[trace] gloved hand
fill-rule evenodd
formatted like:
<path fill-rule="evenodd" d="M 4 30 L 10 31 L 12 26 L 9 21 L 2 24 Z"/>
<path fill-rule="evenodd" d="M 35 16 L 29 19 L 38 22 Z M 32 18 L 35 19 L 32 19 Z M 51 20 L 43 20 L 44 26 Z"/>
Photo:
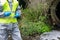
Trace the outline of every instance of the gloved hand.
<path fill-rule="evenodd" d="M 20 17 L 21 13 L 20 15 L 20 12 L 16 12 L 15 17 L 16 18 Z"/>
<path fill-rule="evenodd" d="M 5 12 L 4 15 L 5 17 L 10 16 L 11 12 Z"/>

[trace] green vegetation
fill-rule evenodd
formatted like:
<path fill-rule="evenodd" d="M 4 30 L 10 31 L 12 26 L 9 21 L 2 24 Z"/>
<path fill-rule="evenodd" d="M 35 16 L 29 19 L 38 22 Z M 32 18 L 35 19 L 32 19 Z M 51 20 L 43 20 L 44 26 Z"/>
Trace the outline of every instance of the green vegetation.
<path fill-rule="evenodd" d="M 34 8 L 30 8 L 22 10 L 22 18 L 20 26 L 20 29 L 22 34 L 27 36 L 30 35 L 37 34 L 41 34 L 41 33 L 50 31 L 51 29 L 50 25 L 47 23 L 47 15 L 44 16 L 43 13 L 43 4 L 38 5 L 36 8 L 32 9 Z"/>

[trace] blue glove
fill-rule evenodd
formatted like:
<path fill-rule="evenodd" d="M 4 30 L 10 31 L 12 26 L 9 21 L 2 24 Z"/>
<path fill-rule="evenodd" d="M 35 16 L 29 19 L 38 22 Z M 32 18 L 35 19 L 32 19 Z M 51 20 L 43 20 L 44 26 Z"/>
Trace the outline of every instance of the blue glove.
<path fill-rule="evenodd" d="M 5 12 L 4 15 L 5 17 L 10 16 L 11 12 Z"/>
<path fill-rule="evenodd" d="M 19 16 L 21 15 L 20 12 L 17 11 L 15 15 L 15 18 L 21 17 Z"/>

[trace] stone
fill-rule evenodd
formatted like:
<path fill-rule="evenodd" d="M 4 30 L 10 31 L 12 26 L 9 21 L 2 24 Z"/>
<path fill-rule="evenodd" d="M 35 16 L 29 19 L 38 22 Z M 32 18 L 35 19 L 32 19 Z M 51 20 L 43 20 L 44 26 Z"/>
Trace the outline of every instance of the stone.
<path fill-rule="evenodd" d="M 50 32 L 46 32 L 40 35 L 40 40 L 60 40 L 60 31 L 59 31 L 54 30 Z"/>

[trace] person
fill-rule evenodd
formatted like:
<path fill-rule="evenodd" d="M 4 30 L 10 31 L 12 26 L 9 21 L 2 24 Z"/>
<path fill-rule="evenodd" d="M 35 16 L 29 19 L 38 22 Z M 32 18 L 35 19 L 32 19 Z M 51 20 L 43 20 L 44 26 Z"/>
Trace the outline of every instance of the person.
<path fill-rule="evenodd" d="M 21 13 L 20 7 L 18 1 L 16 0 L 0 0 L 0 40 L 8 40 L 8 35 L 11 35 L 12 36 L 12 40 L 22 40 L 20 32 L 18 26 L 17 18 L 20 17 Z"/>

